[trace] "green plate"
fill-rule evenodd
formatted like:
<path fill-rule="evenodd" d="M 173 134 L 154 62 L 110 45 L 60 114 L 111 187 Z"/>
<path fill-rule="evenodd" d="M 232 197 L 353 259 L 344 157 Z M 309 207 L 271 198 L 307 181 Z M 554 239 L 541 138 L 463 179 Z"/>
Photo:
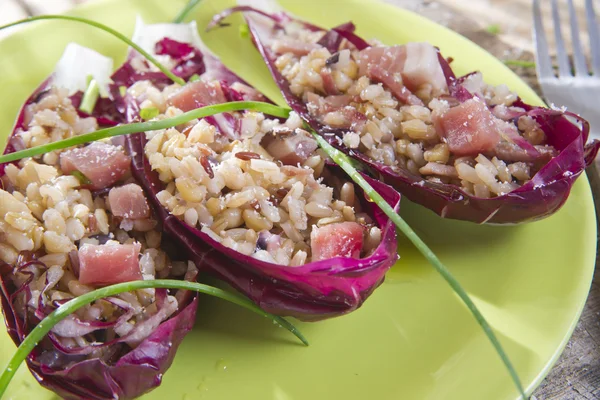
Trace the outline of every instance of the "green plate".
<path fill-rule="evenodd" d="M 303 348 L 286 332 L 239 308 L 202 296 L 195 329 L 186 338 L 162 385 L 143 399 L 246 399 L 250 400 L 393 399 L 514 399 L 518 396 L 502 363 L 472 316 L 430 266 L 402 236 L 398 248 L 401 259 L 389 272 L 386 280 L 361 309 L 347 316 L 318 323 L 297 324 L 312 344 Z M 592 277 L 596 248 L 596 222 L 590 189 L 585 177 L 579 178 L 566 205 L 553 216 L 542 221 L 519 226 L 483 226 L 441 219 L 426 209 L 404 201 L 401 213 L 464 285 L 496 331 L 530 394 L 541 381 L 566 345 L 584 305 Z M 417 15 L 371 0 L 366 7 L 363 1 L 284 0 L 282 4 L 297 15 L 327 27 L 353 20 L 362 36 L 375 37 L 389 44 L 411 41 L 430 41 L 455 60 L 453 65 L 459 75 L 478 68 L 491 84 L 505 83 L 530 103 L 542 103 L 529 87 L 491 55 L 464 38 Z M 4 95 L 0 109 L 0 130 L 3 142 L 22 102 L 53 68 L 68 41 L 76 41 L 122 61 L 127 47 L 105 33 L 75 23 L 50 21 L 33 24 L 0 41 L 0 86 Z M 164 22 L 174 17 L 186 1 L 136 0 L 103 0 L 78 9 L 73 13 L 100 21 L 131 35 L 137 12 L 148 22 Z M 241 39 L 235 26 L 202 35 L 209 46 L 230 66 L 274 99 L 278 92 L 248 39 Z M 7 398 L 22 399 L 53 397 L 37 385 L 24 366 L 8 389 Z M 233 0 L 204 0 L 194 14 L 202 28 L 214 12 L 233 4 Z M 15 348 L 3 331 L 0 335 L 0 365 L 4 365 Z"/>

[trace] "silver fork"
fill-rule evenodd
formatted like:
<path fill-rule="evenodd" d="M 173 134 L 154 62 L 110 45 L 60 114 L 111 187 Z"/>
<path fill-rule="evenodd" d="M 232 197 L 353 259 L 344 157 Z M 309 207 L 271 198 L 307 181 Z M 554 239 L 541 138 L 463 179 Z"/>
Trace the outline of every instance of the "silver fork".
<path fill-rule="evenodd" d="M 590 138 L 600 139 L 600 38 L 599 27 L 593 5 L 592 0 L 585 0 L 587 26 L 590 42 L 591 58 L 591 70 L 588 68 L 582 47 L 579 32 L 579 27 L 573 0 L 568 0 L 568 5 L 570 17 L 570 27 L 573 52 L 573 64 L 575 73 L 573 74 L 562 33 L 557 0 L 551 0 L 552 6 L 552 15 L 558 65 L 558 77 L 554 72 L 543 27 L 540 6 L 540 0 L 534 0 L 533 10 L 534 18 L 534 30 L 533 34 L 536 45 L 536 70 L 543 93 L 548 102 L 557 106 L 566 106 L 568 110 L 577 113 L 590 122 L 591 128 Z"/>

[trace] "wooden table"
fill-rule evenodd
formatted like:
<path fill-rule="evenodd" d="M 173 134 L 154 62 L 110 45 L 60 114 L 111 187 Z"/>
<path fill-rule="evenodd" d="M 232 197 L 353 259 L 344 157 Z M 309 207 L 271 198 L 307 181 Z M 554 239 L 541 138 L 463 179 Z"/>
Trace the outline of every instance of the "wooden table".
<path fill-rule="evenodd" d="M 383 0 L 390 3 L 416 12 L 460 33 L 487 50 L 501 60 L 516 60 L 533 61 L 533 46 L 531 38 L 531 0 L 475 0 L 465 1 L 443 0 Z M 586 306 L 574 333 L 563 354 L 547 378 L 535 392 L 532 400 L 571 400 L 600 399 L 600 270 L 597 269 Z M 63 12 L 80 3 L 94 0 L 0 0 L 0 25 L 30 15 Z M 595 196 L 597 209 L 600 210 L 600 179 L 598 164 L 588 172 Z M 535 72 L 532 68 L 515 67 L 514 70 L 539 93 Z M 584 21 L 583 0 L 574 0 L 579 16 L 579 21 Z M 548 29 L 551 25 L 549 19 L 549 1 L 542 1 Z M 566 1 L 558 0 L 562 7 L 566 8 Z M 564 12 L 561 17 L 569 15 Z M 552 34 L 549 40 L 552 45 Z M 568 22 L 564 17 L 564 24 Z"/>

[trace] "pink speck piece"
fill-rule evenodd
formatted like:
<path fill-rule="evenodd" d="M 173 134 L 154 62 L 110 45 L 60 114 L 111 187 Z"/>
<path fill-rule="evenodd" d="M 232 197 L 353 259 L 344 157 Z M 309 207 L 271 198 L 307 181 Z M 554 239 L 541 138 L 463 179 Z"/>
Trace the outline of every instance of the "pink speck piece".
<path fill-rule="evenodd" d="M 219 82 L 208 82 L 200 80 L 188 84 L 168 98 L 168 104 L 176 107 L 185 112 L 193 110 L 201 107 L 215 104 L 219 104 L 227 102 L 227 100 Z"/>
<path fill-rule="evenodd" d="M 343 222 L 326 225 L 320 228 L 315 227 L 311 233 L 311 240 L 312 262 L 338 257 L 359 258 L 363 245 L 363 229 L 361 225 L 355 222 Z"/>
<path fill-rule="evenodd" d="M 85 244 L 79 251 L 80 269 L 79 282 L 86 285 L 103 286 L 142 279 L 138 258 L 141 248 L 139 243 L 133 244 L 115 244 L 95 245 Z"/>
<path fill-rule="evenodd" d="M 491 151 L 499 142 L 501 138 L 496 122 L 495 124 L 496 119 L 488 108 L 481 100 L 475 99 L 470 99 L 463 103 L 448 110 L 435 121 L 436 129 L 439 135 L 445 138 L 451 152 L 458 156 L 474 155 Z"/>
<path fill-rule="evenodd" d="M 108 195 L 108 199 L 112 214 L 116 216 L 128 219 L 142 219 L 150 217 L 150 209 L 142 188 L 139 185 L 131 183 L 123 186 L 111 188 Z"/>
<path fill-rule="evenodd" d="M 60 159 L 60 166 L 64 174 L 68 174 L 74 171 L 78 171 L 91 181 L 90 189 L 95 190 L 103 189 L 112 185 L 121 179 L 129 170 L 131 161 L 122 148 L 113 145 L 100 142 L 95 142 L 85 147 L 82 147 L 69 150 L 61 154 Z"/>

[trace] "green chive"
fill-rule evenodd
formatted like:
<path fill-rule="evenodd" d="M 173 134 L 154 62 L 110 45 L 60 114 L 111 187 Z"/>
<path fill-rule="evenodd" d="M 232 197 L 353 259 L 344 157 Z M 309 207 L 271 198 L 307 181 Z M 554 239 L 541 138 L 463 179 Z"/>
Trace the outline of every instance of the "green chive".
<path fill-rule="evenodd" d="M 88 185 L 92 183 L 83 173 L 77 170 L 75 170 L 71 172 L 71 175 L 75 176 L 79 181 L 82 185 Z"/>
<path fill-rule="evenodd" d="M 79 109 L 83 112 L 88 114 L 92 114 L 96 104 L 99 97 L 99 87 L 95 79 L 90 77 L 87 87 L 83 95 L 81 103 Z"/>
<path fill-rule="evenodd" d="M 504 60 L 503 63 L 508 66 L 513 66 L 527 68 L 535 68 L 536 64 L 532 61 L 518 60 Z"/>
<path fill-rule="evenodd" d="M 41 15 L 20 20 L 1 26 L 0 29 L 1 30 L 14 26 L 39 20 L 54 20 L 54 19 L 78 22 L 93 26 L 113 35 L 133 48 L 146 58 L 168 77 L 174 82 L 185 86 L 185 81 L 181 78 L 175 75 L 166 67 L 159 62 L 151 55 L 127 37 L 115 30 L 105 25 L 95 21 L 80 17 L 63 15 Z"/>
<path fill-rule="evenodd" d="M 154 107 L 147 107 L 149 108 L 144 108 L 140 110 L 140 117 L 144 120 L 149 120 L 154 118 L 158 116 L 159 112 L 158 108 Z"/>
<path fill-rule="evenodd" d="M 119 88 L 119 92 L 121 97 L 125 97 L 127 91 L 127 87 L 125 86 L 120 86 Z"/>
<path fill-rule="evenodd" d="M 309 346 L 308 342 L 299 330 L 284 318 L 272 315 L 264 311 L 250 300 L 240 295 L 228 292 L 221 289 L 194 282 L 158 279 L 160 280 L 135 281 L 117 284 L 98 289 L 75 298 L 60 306 L 35 326 L 26 338 L 21 343 L 0 377 L 0 399 L 11 380 L 22 363 L 30 353 L 52 328 L 59 322 L 82 307 L 94 301 L 121 293 L 148 288 L 159 288 L 178 289 L 194 291 L 216 297 L 238 305 L 256 313 L 273 321 L 273 323 L 285 328 L 297 337 L 304 345 Z"/>
<path fill-rule="evenodd" d="M 103 129 L 90 133 L 76 136 L 59 141 L 0 156 L 0 164 L 6 163 L 28 157 L 32 157 L 56 150 L 59 150 L 111 137 L 136 133 L 170 128 L 198 119 L 225 112 L 245 110 L 250 110 L 281 118 L 288 118 L 290 110 L 289 109 L 262 102 L 244 101 L 239 101 L 208 106 L 193 110 L 174 117 L 157 121 L 150 121 L 117 126 Z"/>
<path fill-rule="evenodd" d="M 239 27 L 239 31 L 240 37 L 245 39 L 248 38 L 250 33 L 249 28 L 247 24 L 241 24 Z"/>
<path fill-rule="evenodd" d="M 502 360 L 523 399 L 527 399 L 522 385 L 518 375 L 515 369 L 489 324 L 457 280 L 432 251 L 403 219 L 359 173 L 352 165 L 351 161 L 348 156 L 333 147 L 320 136 L 314 132 L 312 132 L 318 143 L 328 156 L 346 172 L 354 182 L 360 186 L 371 200 L 386 214 L 441 275 L 467 307 L 480 325 Z"/>
<path fill-rule="evenodd" d="M 197 74 L 193 74 L 189 79 L 188 81 L 190 82 L 194 82 L 199 80 L 201 79 L 199 75 Z"/>
<path fill-rule="evenodd" d="M 494 24 L 487 26 L 485 29 L 487 32 L 493 35 L 496 35 L 500 33 L 500 26 L 497 24 Z"/>
<path fill-rule="evenodd" d="M 190 0 L 187 4 L 180 12 L 174 20 L 173 22 L 176 23 L 181 23 L 186 17 L 193 8 L 200 3 L 201 0 Z"/>

